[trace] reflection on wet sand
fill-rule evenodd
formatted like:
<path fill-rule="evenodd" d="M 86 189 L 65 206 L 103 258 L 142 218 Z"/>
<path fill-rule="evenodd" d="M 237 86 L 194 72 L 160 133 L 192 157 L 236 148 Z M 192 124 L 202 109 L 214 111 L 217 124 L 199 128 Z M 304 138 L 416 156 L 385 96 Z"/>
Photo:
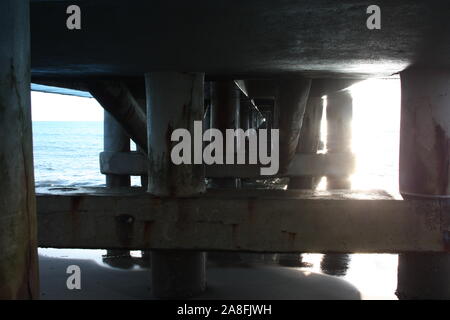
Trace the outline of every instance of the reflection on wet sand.
<path fill-rule="evenodd" d="M 335 254 L 329 253 L 331 254 L 324 254 L 321 261 L 320 268 L 321 266 L 321 271 L 325 274 L 336 276 L 345 276 L 349 267 L 350 260 L 350 256 L 347 254 Z"/>
<path fill-rule="evenodd" d="M 41 298 L 46 299 L 153 299 L 149 264 L 140 257 L 131 255 L 119 257 L 108 257 L 104 265 L 100 250 L 90 250 L 92 259 L 81 259 L 70 250 L 40 249 Z M 290 299 L 294 300 L 307 299 L 361 299 L 361 293 L 351 284 L 345 280 L 295 268 L 281 267 L 272 262 L 251 262 L 260 261 L 262 255 L 244 254 L 246 262 L 224 266 L 213 263 L 208 263 L 207 273 L 208 283 L 206 292 L 196 298 L 201 299 Z M 69 265 L 78 265 L 81 270 L 81 290 L 68 290 L 66 286 L 67 275 L 66 270 Z M 266 255 L 263 259 L 272 259 L 274 255 Z M 86 252 L 81 256 L 86 257 Z"/>

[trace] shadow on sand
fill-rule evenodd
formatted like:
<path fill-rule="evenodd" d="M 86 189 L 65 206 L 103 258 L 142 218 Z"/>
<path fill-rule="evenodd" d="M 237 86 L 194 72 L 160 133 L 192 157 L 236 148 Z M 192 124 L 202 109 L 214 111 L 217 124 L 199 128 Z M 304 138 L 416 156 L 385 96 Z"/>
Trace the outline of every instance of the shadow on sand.
<path fill-rule="evenodd" d="M 344 280 L 329 276 L 310 272 L 302 271 L 297 268 L 282 267 L 274 265 L 260 264 L 252 264 L 244 267 L 236 266 L 219 266 L 209 265 L 207 270 L 208 282 L 208 290 L 197 299 L 250 299 L 263 300 L 272 299 L 276 300 L 281 299 L 295 300 L 304 299 L 361 299 L 361 294 L 356 288 Z M 54 258 L 40 255 L 41 299 L 152 299 L 150 270 L 147 263 L 140 262 L 138 258 L 129 257 L 117 258 L 115 262 L 109 259 L 109 266 L 99 264 L 92 260 Z M 66 284 L 67 279 L 70 275 L 66 273 L 67 267 L 71 265 L 78 265 L 81 270 L 81 290 L 68 290 Z"/>

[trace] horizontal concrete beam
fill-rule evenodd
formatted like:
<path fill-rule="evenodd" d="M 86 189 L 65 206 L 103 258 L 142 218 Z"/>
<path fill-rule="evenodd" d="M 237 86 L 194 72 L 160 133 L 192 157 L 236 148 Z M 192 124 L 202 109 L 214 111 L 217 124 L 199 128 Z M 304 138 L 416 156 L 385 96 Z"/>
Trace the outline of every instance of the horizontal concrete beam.
<path fill-rule="evenodd" d="M 291 177 L 300 176 L 347 176 L 353 172 L 354 166 L 354 156 L 351 154 L 339 154 L 297 154 L 294 159 L 286 175 Z M 106 152 L 100 153 L 100 170 L 102 174 L 131 175 L 147 175 L 147 163 L 145 154 L 137 152 L 120 153 Z M 260 177 L 260 165 L 208 165 L 206 168 L 206 176 L 212 178 L 240 177 L 241 178 L 256 178 Z"/>
<path fill-rule="evenodd" d="M 126 175 L 130 175 L 139 176 L 148 174 L 147 163 L 148 163 L 147 156 L 140 152 L 133 151 L 129 152 L 100 152 L 100 172 L 103 174 Z"/>
<path fill-rule="evenodd" d="M 443 200 L 396 200 L 387 195 L 378 192 L 366 193 L 351 191 L 321 191 L 245 190 L 211 191 L 202 197 L 170 199 L 155 198 L 141 191 L 121 190 L 121 193 L 105 188 L 81 190 L 67 188 L 60 190 L 50 189 L 38 190 L 37 200 L 39 243 L 42 247 L 74 248 L 181 249 L 266 252 L 355 252 L 376 253 L 419 252 L 442 252 L 448 248 L 449 234 L 449 207 Z"/>

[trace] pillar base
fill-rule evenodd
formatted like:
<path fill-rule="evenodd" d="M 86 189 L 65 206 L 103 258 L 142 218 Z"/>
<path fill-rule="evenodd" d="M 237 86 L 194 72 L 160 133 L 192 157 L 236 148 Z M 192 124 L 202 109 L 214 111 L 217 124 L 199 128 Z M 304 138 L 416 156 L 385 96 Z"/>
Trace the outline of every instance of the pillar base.
<path fill-rule="evenodd" d="M 399 255 L 398 272 L 398 282 L 396 294 L 399 299 L 450 299 L 450 254 L 434 253 L 408 253 Z"/>
<path fill-rule="evenodd" d="M 151 267 L 152 273 L 152 287 L 154 297 L 162 299 L 177 299 L 193 297 L 205 291 L 206 287 L 205 253 L 201 252 L 179 251 L 166 250 L 162 251 L 152 251 Z"/>

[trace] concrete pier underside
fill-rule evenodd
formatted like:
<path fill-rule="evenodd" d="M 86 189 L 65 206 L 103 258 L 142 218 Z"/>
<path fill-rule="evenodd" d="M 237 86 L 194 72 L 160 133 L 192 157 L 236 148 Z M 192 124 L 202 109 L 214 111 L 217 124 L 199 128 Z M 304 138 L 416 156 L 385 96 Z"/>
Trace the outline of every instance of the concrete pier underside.
<path fill-rule="evenodd" d="M 162 294 L 172 291 L 169 277 L 177 277 L 178 253 L 187 254 L 200 292 L 204 283 L 202 250 L 270 252 L 381 252 L 402 253 L 399 260 L 399 294 L 405 297 L 418 297 L 417 292 L 425 292 L 422 297 L 449 297 L 447 284 L 449 259 L 447 255 L 434 255 L 430 253 L 447 253 L 450 248 L 448 137 L 447 97 L 437 92 L 448 83 L 448 74 L 417 73 L 420 85 L 415 91 L 415 74 L 403 73 L 403 112 L 400 181 L 402 194 L 420 199 L 395 200 L 384 194 L 365 194 L 352 191 L 305 192 L 289 191 L 247 191 L 245 196 L 232 192 L 210 192 L 203 196 L 193 195 L 204 190 L 204 174 L 185 167 L 183 172 L 194 173 L 183 183 L 177 183 L 178 168 L 171 168 L 162 134 L 173 129 L 168 112 L 161 117 L 151 117 L 149 113 L 164 109 L 150 107 L 146 124 L 143 110 L 139 109 L 145 96 L 143 87 L 136 96 L 134 84 L 142 88 L 145 73 L 166 72 L 202 72 L 207 80 L 266 79 L 287 82 L 297 79 L 363 79 L 397 74 L 412 66 L 445 70 L 450 69 L 450 3 L 446 1 L 423 2 L 418 0 L 380 1 L 382 30 L 368 30 L 366 9 L 373 2 L 356 0 L 280 1 L 264 0 L 232 1 L 137 1 L 77 0 L 69 1 L 31 0 L 31 75 L 37 83 L 75 84 L 88 89 L 104 105 L 114 101 L 111 111 L 134 110 L 136 125 L 123 126 L 143 150 L 148 146 L 150 159 L 142 165 L 142 155 L 137 158 L 139 173 L 149 172 L 149 192 L 171 198 L 156 198 L 138 189 L 62 191 L 46 190 L 38 198 L 39 244 L 43 246 L 70 248 L 159 249 L 160 274 L 167 272 L 168 287 L 160 286 Z M 21 199 L 22 208 L 14 212 L 30 218 L 27 224 L 17 224 L 21 228 L 28 227 L 28 238 L 18 240 L 14 236 L 5 239 L 26 249 L 10 253 L 19 261 L 14 277 L 27 283 L 29 287 L 14 283 L 11 293 L 1 288 L 0 296 L 32 296 L 37 287 L 33 281 L 35 273 L 33 203 L 29 116 L 20 119 L 6 112 L 5 127 L 15 124 L 24 140 L 4 139 L 26 147 L 24 155 L 16 152 L 5 168 L 18 176 L 24 171 L 26 177 L 16 189 L 27 190 L 26 199 Z M 66 28 L 66 7 L 77 3 L 81 8 L 82 30 L 71 31 Z M 299 131 L 302 111 L 289 127 L 293 112 L 292 98 L 280 110 L 281 127 Z M 293 158 L 299 134 L 294 134 L 294 140 L 282 136 L 281 143 L 292 146 L 281 150 L 282 159 Z M 305 158 L 297 157 L 286 172 L 314 171 L 304 165 Z M 120 82 L 119 90 L 98 86 L 100 79 Z M 154 95 L 163 93 L 159 80 L 149 83 Z M 26 81 L 19 76 L 20 93 L 26 103 Z M 0 266 L 0 278 L 13 267 L 3 262 Z M 433 104 L 427 111 L 422 96 L 429 96 Z M 0 100 L 9 103 L 10 93 L 1 91 Z M 15 195 L 8 194 L 8 209 L 14 207 Z M 190 126 L 186 119 L 175 116 L 185 128 Z M 169 102 L 173 92 L 166 89 L 164 100 Z M 15 163 L 24 163 L 24 169 L 10 168 Z M 6 146 L 1 152 L 11 152 L 17 146 Z M 149 95 L 151 106 L 161 104 Z M 9 62 L 9 57 L 0 55 L 1 63 Z M 197 108 L 198 115 L 191 119 L 201 119 L 201 108 Z M 24 263 L 23 251 L 31 252 Z M 312 155 L 313 160 L 329 159 Z M 0 70 L 1 84 L 6 76 Z M 420 277 L 426 271 L 431 277 Z M 416 118 L 421 111 L 425 116 Z"/>
<path fill-rule="evenodd" d="M 438 67 L 450 67 L 450 22 L 448 15 L 450 5 L 448 1 L 422 1 L 418 0 L 380 1 L 376 3 L 381 8 L 382 30 L 368 30 L 366 26 L 367 8 L 373 1 L 348 0 L 336 2 L 331 0 L 307 1 L 238 0 L 220 1 L 199 0 L 195 1 L 115 1 L 101 0 L 83 1 L 77 0 L 67 1 L 31 0 L 32 56 L 32 76 L 64 76 L 68 77 L 92 75 L 141 76 L 146 71 L 200 71 L 210 75 L 246 75 L 257 76 L 296 72 L 308 77 L 321 78 L 365 78 L 373 76 L 386 76 L 399 72 L 411 64 L 432 65 Z M 65 27 L 66 9 L 71 3 L 80 5 L 82 16 L 82 30 L 70 31 Z"/>

